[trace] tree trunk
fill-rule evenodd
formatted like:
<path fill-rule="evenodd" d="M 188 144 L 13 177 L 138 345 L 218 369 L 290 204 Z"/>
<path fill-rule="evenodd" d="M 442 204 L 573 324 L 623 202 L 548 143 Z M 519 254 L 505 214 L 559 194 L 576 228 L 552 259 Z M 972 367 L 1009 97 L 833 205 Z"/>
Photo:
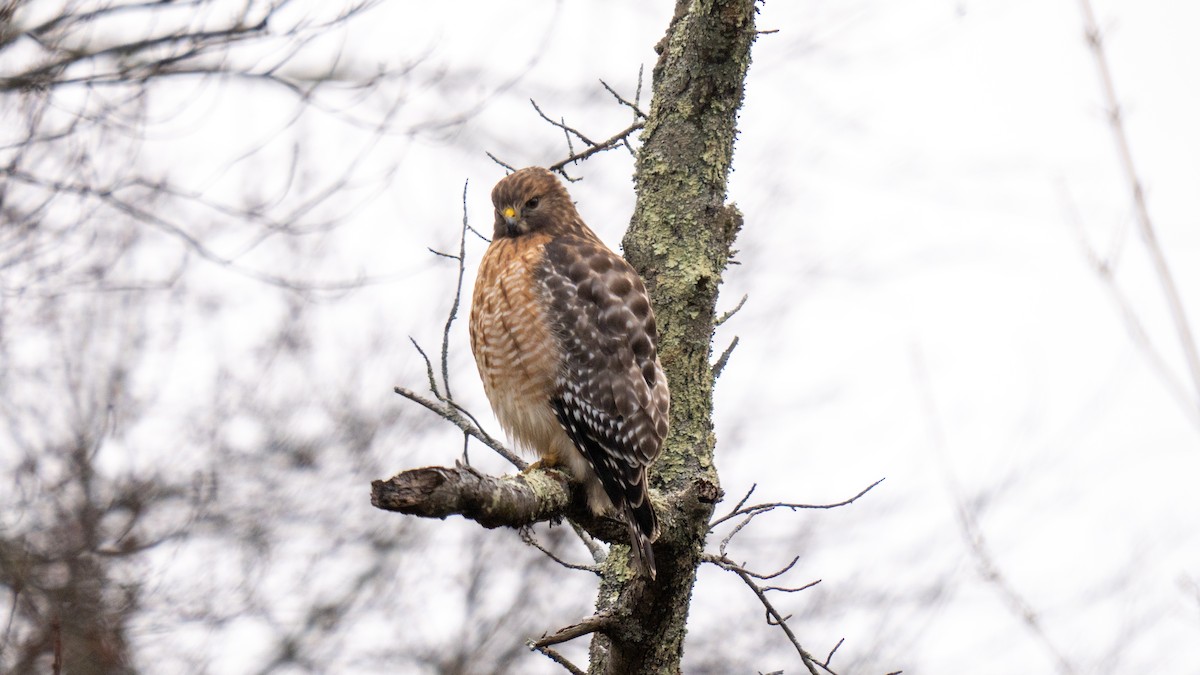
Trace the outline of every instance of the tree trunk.
<path fill-rule="evenodd" d="M 650 290 L 660 332 L 659 351 L 672 391 L 671 431 L 663 452 L 651 471 L 651 485 L 666 497 L 659 505 L 664 531 L 655 548 L 659 579 L 649 584 L 631 578 L 614 555 L 604 565 L 596 611 L 615 617 L 609 629 L 593 638 L 590 673 L 679 673 L 690 599 L 712 512 L 720 493 L 713 457 L 711 338 L 719 284 L 741 221 L 741 213 L 725 203 L 726 185 L 755 28 L 753 0 L 680 0 L 667 34 L 656 48 L 660 55 L 653 74 L 653 98 L 637 162 L 637 205 L 624 242 L 625 256 L 643 276 Z"/>

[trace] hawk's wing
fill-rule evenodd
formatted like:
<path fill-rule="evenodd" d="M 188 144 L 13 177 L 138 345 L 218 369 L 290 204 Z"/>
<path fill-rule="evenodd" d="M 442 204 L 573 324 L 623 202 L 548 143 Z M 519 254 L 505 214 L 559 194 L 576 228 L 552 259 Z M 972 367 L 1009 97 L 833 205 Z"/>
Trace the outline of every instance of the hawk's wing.
<path fill-rule="evenodd" d="M 641 508 L 646 500 L 645 467 L 656 459 L 668 428 L 669 394 L 665 376 L 657 357 L 657 329 L 644 285 L 630 264 L 597 241 L 577 236 L 560 236 L 545 245 L 542 273 L 538 275 L 545 293 L 548 318 L 563 356 L 552 404 L 560 423 L 592 466 L 615 506 L 629 508 L 643 532 L 649 535 L 656 529 L 652 510 Z"/>

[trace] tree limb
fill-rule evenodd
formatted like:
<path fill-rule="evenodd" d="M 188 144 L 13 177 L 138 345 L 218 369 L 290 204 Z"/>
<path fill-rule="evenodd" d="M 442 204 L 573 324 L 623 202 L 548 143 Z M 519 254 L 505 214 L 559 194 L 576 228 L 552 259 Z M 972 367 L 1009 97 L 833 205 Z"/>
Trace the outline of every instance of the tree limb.
<path fill-rule="evenodd" d="M 452 515 L 461 515 L 487 528 L 524 526 L 537 522 L 562 519 L 572 503 L 572 490 L 567 476 L 560 471 L 540 469 L 509 476 L 487 476 L 465 466 L 453 467 L 424 467 L 405 471 L 387 480 L 372 481 L 372 504 L 378 508 L 423 517 L 443 519 Z"/>
<path fill-rule="evenodd" d="M 607 614 L 595 614 L 577 623 L 563 628 L 550 635 L 545 635 L 537 641 L 533 641 L 530 646 L 534 648 L 543 647 L 568 641 L 591 633 L 602 632 L 609 628 L 613 622 L 612 616 Z"/>
<path fill-rule="evenodd" d="M 1124 121 L 1102 36 L 1089 0 L 1080 0 L 1084 23 L 1086 42 L 1093 56 L 1099 76 L 1110 128 L 1116 144 L 1121 168 L 1130 187 L 1130 195 L 1133 202 L 1137 227 L 1151 259 L 1152 265 L 1171 316 L 1193 389 L 1190 397 L 1192 409 L 1200 407 L 1200 351 L 1186 313 L 1185 304 L 1157 235 L 1155 226 L 1150 214 L 1142 181 L 1135 165 L 1131 145 L 1125 128 Z"/>

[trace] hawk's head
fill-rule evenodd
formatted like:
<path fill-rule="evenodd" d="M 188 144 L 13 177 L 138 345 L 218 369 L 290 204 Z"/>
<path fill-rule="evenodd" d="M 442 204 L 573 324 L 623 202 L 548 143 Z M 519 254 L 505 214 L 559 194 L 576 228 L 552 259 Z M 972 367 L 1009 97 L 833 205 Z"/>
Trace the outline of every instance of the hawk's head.
<path fill-rule="evenodd" d="M 538 167 L 528 167 L 510 174 L 497 183 L 491 194 L 495 212 L 494 238 L 516 237 L 534 232 L 559 230 L 569 228 L 579 221 L 578 214 L 565 188 L 559 180 L 548 170 Z"/>

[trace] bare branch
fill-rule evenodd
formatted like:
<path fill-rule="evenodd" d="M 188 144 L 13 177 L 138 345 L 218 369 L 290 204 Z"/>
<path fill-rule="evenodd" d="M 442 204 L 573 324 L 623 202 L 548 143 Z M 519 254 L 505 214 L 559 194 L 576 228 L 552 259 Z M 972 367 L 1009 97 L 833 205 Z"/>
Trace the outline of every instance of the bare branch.
<path fill-rule="evenodd" d="M 550 635 L 544 635 L 539 639 L 530 643 L 531 648 L 535 649 L 539 647 L 562 643 L 588 634 L 599 632 L 605 632 L 613 623 L 612 617 L 607 614 L 595 614 L 577 623 L 561 629 Z"/>
<path fill-rule="evenodd" d="M 757 483 L 753 483 L 747 492 L 739 501 L 734 507 L 731 511 L 736 511 L 742 508 L 752 495 L 757 487 Z"/>
<path fill-rule="evenodd" d="M 643 86 L 644 64 L 640 64 L 639 69 L 634 101 L 635 104 L 640 104 Z"/>
<path fill-rule="evenodd" d="M 410 342 L 418 352 L 425 364 L 429 389 L 438 401 L 445 401 L 438 388 L 432 364 L 427 354 L 416 340 L 410 336 Z"/>
<path fill-rule="evenodd" d="M 595 142 L 577 130 L 567 125 L 561 121 L 556 121 L 547 116 L 540 108 L 534 100 L 530 98 L 530 103 L 542 119 L 548 122 L 552 125 L 564 131 L 567 135 L 567 140 L 570 144 L 570 136 L 573 135 L 590 146 L 596 146 Z"/>
<path fill-rule="evenodd" d="M 723 553 L 716 554 L 704 553 L 704 561 L 731 571 L 743 573 L 756 580 L 767 580 L 775 578 L 791 570 L 799 560 L 799 555 L 778 571 L 771 573 L 759 573 L 749 570 L 743 565 L 736 563 Z M 821 583 L 819 579 L 800 586 L 770 586 L 760 587 L 765 591 L 776 591 L 788 593 L 793 593 L 809 589 Z"/>
<path fill-rule="evenodd" d="M 487 243 L 491 243 L 491 239 L 468 225 L 467 230 L 476 235 L 478 238 Z"/>
<path fill-rule="evenodd" d="M 1108 111 L 1109 122 L 1117 147 L 1120 163 L 1130 187 L 1140 233 L 1152 260 L 1154 269 L 1171 314 L 1196 395 L 1193 406 L 1200 407 L 1200 353 L 1186 314 L 1184 304 L 1159 241 L 1149 212 L 1142 182 L 1136 169 L 1101 34 L 1094 15 L 1090 0 L 1080 0 L 1085 27 L 1086 41 L 1092 53 L 1101 82 L 1103 94 Z"/>
<path fill-rule="evenodd" d="M 728 320 L 739 311 L 740 311 L 747 301 L 748 299 L 748 294 L 744 294 L 737 304 L 730 310 L 724 313 L 716 319 L 714 320 L 713 325 L 714 328 L 718 327 Z"/>
<path fill-rule="evenodd" d="M 823 667 L 827 669 L 833 657 L 836 652 L 842 645 L 845 641 L 845 638 L 843 636 L 830 651 L 822 665 Z"/>
<path fill-rule="evenodd" d="M 517 169 L 510 165 L 502 161 L 490 152 L 484 152 L 494 162 L 504 168 L 510 172 L 515 172 Z"/>
<path fill-rule="evenodd" d="M 536 539 L 532 531 L 529 527 L 524 527 L 519 530 L 519 535 L 523 542 L 535 548 L 540 551 L 552 560 L 565 568 L 593 573 L 599 577 L 600 571 L 598 565 L 584 565 L 569 563 L 563 560 L 546 548 L 541 545 Z"/>
<path fill-rule="evenodd" d="M 799 556 L 795 556 L 790 562 L 776 572 L 763 574 L 751 574 L 761 580 L 769 580 L 778 577 L 792 569 L 798 562 L 800 558 Z M 813 583 L 813 584 L 821 582 L 819 580 Z M 780 590 L 784 590 L 781 587 Z"/>
<path fill-rule="evenodd" d="M 830 509 L 845 506 L 853 503 L 862 497 L 885 480 L 885 478 L 881 478 L 865 488 L 851 498 L 839 502 L 826 504 L 809 504 L 777 502 L 773 503 L 767 503 L 746 507 L 739 506 L 729 513 L 711 522 L 710 529 L 726 521 L 739 516 L 748 515 L 752 517 L 780 508 L 786 508 L 791 510 L 806 509 Z"/>
<path fill-rule="evenodd" d="M 630 108 L 634 113 L 636 119 L 647 119 L 646 113 L 639 108 L 637 103 L 628 101 L 619 94 L 601 78 L 600 82 L 605 89 L 620 103 L 625 106 Z M 637 97 L 640 97 L 641 79 L 641 69 L 639 69 L 639 80 L 637 93 Z"/>
<path fill-rule="evenodd" d="M 467 192 L 469 181 L 464 181 L 462 199 L 463 213 L 459 252 L 457 257 L 458 265 L 458 271 L 454 297 L 444 328 L 441 355 L 441 370 L 443 385 L 447 400 L 453 400 L 450 388 L 449 379 L 449 344 L 451 328 L 456 318 L 461 299 L 465 270 L 465 245 L 467 230 L 469 226 L 467 206 Z"/>
<path fill-rule="evenodd" d="M 572 521 L 569 523 L 581 541 L 588 550 L 597 566 L 603 563 L 607 557 L 607 550 L 582 528 L 578 523 Z"/>
<path fill-rule="evenodd" d="M 399 274 L 320 282 L 307 282 L 246 267 L 238 263 L 235 257 L 220 255 L 207 246 L 180 224 L 167 219 L 162 213 L 155 212 L 119 197 L 115 193 L 132 185 L 118 185 L 106 187 L 96 187 L 84 184 L 47 180 L 37 176 L 5 167 L 0 169 L 0 175 L 54 192 L 94 198 L 119 212 L 129 216 L 137 221 L 151 226 L 180 241 L 202 259 L 243 276 L 274 286 L 302 293 L 313 291 L 342 291 L 394 280 Z"/>
<path fill-rule="evenodd" d="M 567 165 L 582 161 L 596 154 L 617 146 L 625 142 L 630 135 L 644 128 L 645 122 L 638 121 L 602 142 L 594 144 L 581 152 L 573 153 L 567 158 L 548 167 L 550 171 L 566 176 L 564 170 Z"/>
<path fill-rule="evenodd" d="M 767 616 L 768 624 L 780 627 L 799 654 L 802 662 L 811 675 L 819 675 L 823 672 L 827 675 L 836 675 L 836 673 L 803 648 L 795 634 L 787 623 L 790 617 L 784 616 L 775 608 L 766 595 L 767 591 L 776 589 L 760 587 L 755 580 L 755 576 L 741 566 L 734 563 L 726 557 L 706 553 L 702 555 L 702 560 L 732 572 L 738 576 L 753 592 L 763 606 Z M 805 586 L 810 587 L 818 582 Z"/>
<path fill-rule="evenodd" d="M 530 641 L 529 645 L 531 649 L 540 653 L 546 656 L 556 663 L 562 666 L 573 675 L 587 675 L 587 673 L 576 666 L 551 647 L 544 645 L 538 645 Z"/>
<path fill-rule="evenodd" d="M 723 371 L 733 351 L 737 346 L 739 342 L 739 337 L 735 336 L 727 348 L 723 352 L 716 362 L 712 365 L 712 379 L 717 379 Z"/>
<path fill-rule="evenodd" d="M 524 526 L 537 522 L 562 518 L 571 504 L 572 492 L 568 476 L 557 470 L 539 470 L 508 476 L 494 477 L 481 474 L 470 467 L 426 467 L 405 471 L 385 481 L 372 481 L 372 504 L 378 508 L 423 517 L 443 519 L 451 515 L 461 515 L 487 528 Z"/>
<path fill-rule="evenodd" d="M 1067 221 L 1072 224 L 1089 263 L 1112 301 L 1117 307 L 1135 345 L 1149 361 L 1169 393 L 1180 406 L 1190 422 L 1200 428 L 1200 409 L 1196 405 L 1184 381 L 1180 379 L 1161 352 L 1151 339 L 1132 301 L 1117 282 L 1112 258 L 1102 259 L 1087 240 L 1082 217 L 1075 202 L 1064 184 L 1060 184 L 1060 196 Z"/>
<path fill-rule="evenodd" d="M 473 417 L 468 418 L 469 414 L 456 403 L 451 401 L 439 402 L 432 401 L 408 389 L 396 386 L 394 392 L 414 402 L 419 404 L 457 426 L 463 431 L 480 441 L 503 457 L 519 469 L 524 469 L 528 467 L 528 463 L 510 451 L 501 443 L 486 432 L 475 422 Z"/>

